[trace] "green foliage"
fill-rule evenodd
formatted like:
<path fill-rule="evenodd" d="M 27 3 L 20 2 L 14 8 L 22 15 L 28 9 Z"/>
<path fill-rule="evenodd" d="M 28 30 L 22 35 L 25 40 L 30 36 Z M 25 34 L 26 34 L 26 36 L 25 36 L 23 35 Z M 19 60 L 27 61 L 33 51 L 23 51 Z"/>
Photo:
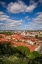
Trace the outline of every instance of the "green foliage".
<path fill-rule="evenodd" d="M 38 35 L 35 35 L 35 38 L 38 38 Z"/>
<path fill-rule="evenodd" d="M 14 53 L 15 51 L 15 47 L 13 48 L 10 43 L 11 42 L 8 42 L 4 44 L 0 43 L 0 55 L 1 55 L 9 54 L 10 55 Z"/>
<path fill-rule="evenodd" d="M 33 51 L 32 54 L 36 57 L 34 58 L 39 57 L 41 56 L 37 51 Z"/>
<path fill-rule="evenodd" d="M 30 52 L 30 51 L 27 47 L 23 46 L 18 46 L 17 48 L 24 56 L 28 57 L 28 55 Z"/>
<path fill-rule="evenodd" d="M 31 52 L 28 56 L 29 59 L 34 59 L 35 57 Z"/>
<path fill-rule="evenodd" d="M 0 34 L 10 35 L 14 34 L 12 32 L 8 31 L 9 32 L 4 31 L 2 32 L 0 32 Z"/>
<path fill-rule="evenodd" d="M 30 51 L 27 47 L 23 46 L 12 47 L 10 43 L 11 42 L 8 42 L 5 44 L 0 43 L 0 64 L 42 64 L 42 54 L 40 54 L 36 51 L 30 52 Z"/>

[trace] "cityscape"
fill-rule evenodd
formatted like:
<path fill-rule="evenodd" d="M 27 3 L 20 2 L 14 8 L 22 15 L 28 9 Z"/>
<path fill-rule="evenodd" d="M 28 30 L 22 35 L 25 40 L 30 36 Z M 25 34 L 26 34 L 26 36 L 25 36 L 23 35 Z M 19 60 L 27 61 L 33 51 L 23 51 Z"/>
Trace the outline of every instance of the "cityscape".
<path fill-rule="evenodd" d="M 22 46 L 20 45 L 24 46 L 27 46 L 30 50 L 31 52 L 34 51 L 42 52 L 42 31 L 31 31 L 33 32 L 29 31 L 30 32 L 26 31 L 8 31 L 10 32 L 6 31 L 5 30 L 6 34 L 8 35 L 2 34 L 0 34 L 0 42 L 4 43 L 9 42 L 11 42 L 11 45 L 14 46 Z M 1 32 L 5 33 L 4 32 L 4 31 L 0 31 L 0 33 L 3 33 Z M 12 35 L 10 35 L 11 34 L 12 32 Z M 8 34 L 9 32 L 9 35 Z M 1 39 L 1 37 L 2 37 L 2 38 Z"/>
<path fill-rule="evenodd" d="M 42 0 L 0 0 L 0 64 L 42 64 Z"/>

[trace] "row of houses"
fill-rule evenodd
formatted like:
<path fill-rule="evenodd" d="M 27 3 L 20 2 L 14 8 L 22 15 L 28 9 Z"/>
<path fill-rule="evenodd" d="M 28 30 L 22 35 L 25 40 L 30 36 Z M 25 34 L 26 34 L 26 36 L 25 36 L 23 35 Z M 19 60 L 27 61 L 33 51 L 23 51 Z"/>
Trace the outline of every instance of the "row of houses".
<path fill-rule="evenodd" d="M 20 45 L 25 46 L 26 46 L 30 49 L 31 53 L 33 51 L 38 51 L 39 52 L 41 50 L 42 46 L 41 47 L 42 41 L 42 40 L 38 39 L 37 39 L 33 36 L 26 36 L 28 37 L 24 36 L 27 34 L 24 35 L 24 32 L 20 33 L 22 32 L 17 32 L 17 33 L 10 35 L 8 35 L 0 34 L 0 41 L 1 43 L 5 43 L 10 42 L 12 46 L 22 46 Z"/>

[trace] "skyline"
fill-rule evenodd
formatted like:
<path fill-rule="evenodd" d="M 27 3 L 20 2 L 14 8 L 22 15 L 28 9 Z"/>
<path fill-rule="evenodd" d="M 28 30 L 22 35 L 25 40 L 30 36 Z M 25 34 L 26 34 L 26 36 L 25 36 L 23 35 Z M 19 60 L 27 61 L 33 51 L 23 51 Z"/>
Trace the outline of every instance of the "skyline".
<path fill-rule="evenodd" d="M 42 30 L 42 0 L 27 0 L 29 1 L 23 0 L 12 0 L 8 1 L 2 0 L 0 2 L 0 30 Z"/>

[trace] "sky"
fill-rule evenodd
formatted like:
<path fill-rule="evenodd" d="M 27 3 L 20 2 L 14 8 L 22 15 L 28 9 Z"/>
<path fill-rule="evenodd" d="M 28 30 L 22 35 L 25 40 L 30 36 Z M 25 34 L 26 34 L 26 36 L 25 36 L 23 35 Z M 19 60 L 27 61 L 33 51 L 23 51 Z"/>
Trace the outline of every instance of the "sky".
<path fill-rule="evenodd" d="M 42 30 L 42 0 L 0 0 L 0 30 Z"/>

